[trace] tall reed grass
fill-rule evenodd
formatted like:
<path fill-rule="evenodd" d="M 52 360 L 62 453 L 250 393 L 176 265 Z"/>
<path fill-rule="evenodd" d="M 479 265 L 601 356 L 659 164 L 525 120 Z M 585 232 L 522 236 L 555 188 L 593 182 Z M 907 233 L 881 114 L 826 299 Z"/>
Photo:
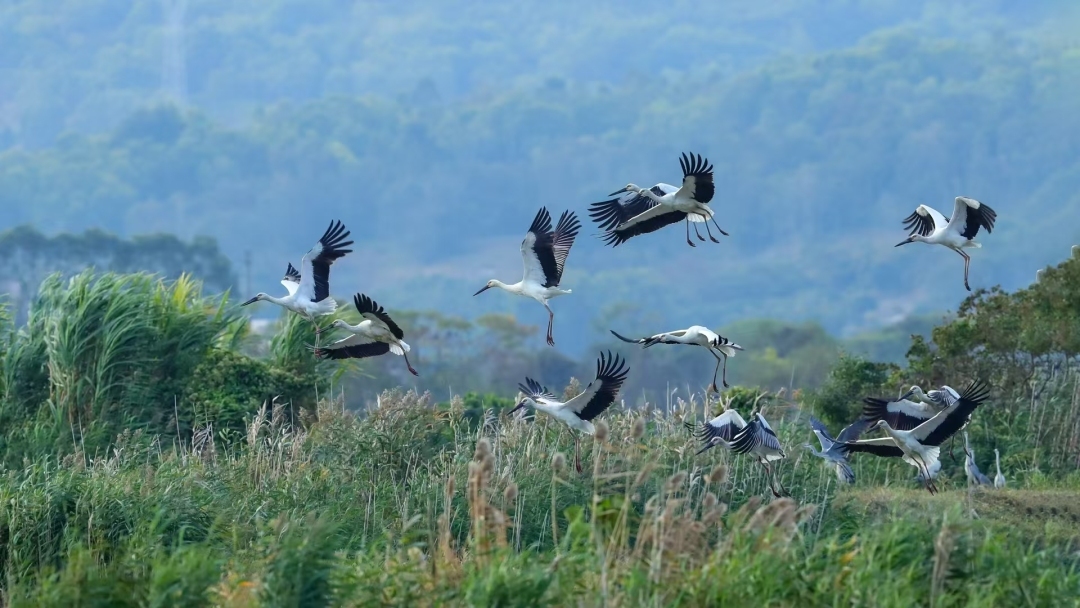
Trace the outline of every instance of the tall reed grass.
<path fill-rule="evenodd" d="M 583 443 L 585 474 L 565 465 L 573 437 L 550 419 L 509 419 L 492 411 L 476 426 L 467 423 L 461 401 L 438 411 L 423 394 L 388 392 L 367 416 L 344 413 L 334 400 L 323 400 L 317 419 L 304 428 L 290 424 L 283 404 L 268 403 L 250 420 L 243 441 L 225 446 L 186 441 L 173 448 L 168 439 L 138 431 L 121 434 L 108 455 L 57 462 L 46 456 L 5 472 L 0 490 L 0 559 L 5 601 L 11 605 L 224 605 L 228 606 L 409 605 L 740 605 L 768 603 L 779 605 L 1054 605 L 1080 597 L 1075 521 L 1080 512 L 1065 496 L 1075 496 L 1078 479 L 1059 481 L 1057 490 L 1027 490 L 1024 472 L 1009 471 L 1013 490 L 967 491 L 958 467 L 946 467 L 943 494 L 933 498 L 913 482 L 910 466 L 863 458 L 855 459 L 856 486 L 839 488 L 831 471 L 793 446 L 811 437 L 797 407 L 782 402 L 766 412 L 792 454 L 779 470 L 792 497 L 773 500 L 757 465 L 716 449 L 701 455 L 680 422 L 703 414 L 704 404 L 677 400 L 662 408 L 615 409 L 603 419 L 607 436 Z M 1042 528 L 1016 527 L 1024 508 L 1047 506 Z"/>

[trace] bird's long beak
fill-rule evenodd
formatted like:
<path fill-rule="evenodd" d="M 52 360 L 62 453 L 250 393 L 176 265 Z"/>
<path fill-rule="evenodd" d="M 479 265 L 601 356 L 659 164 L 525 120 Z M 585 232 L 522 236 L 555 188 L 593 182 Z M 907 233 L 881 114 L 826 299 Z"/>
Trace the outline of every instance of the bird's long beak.
<path fill-rule="evenodd" d="M 240 306 L 246 306 L 258 301 L 258 297 L 256 296 L 242 303 Z"/>
<path fill-rule="evenodd" d="M 477 291 L 477 292 L 473 294 L 474 296 L 478 295 L 483 292 L 490 288 L 490 285 L 486 285 L 486 286 Z"/>
<path fill-rule="evenodd" d="M 903 401 L 908 399 L 915 394 L 913 390 L 910 390 L 901 396 L 899 400 Z"/>
<path fill-rule="evenodd" d="M 524 408 L 526 404 L 525 401 L 521 401 L 513 408 L 507 413 L 508 416 L 512 415 L 517 411 Z"/>
<path fill-rule="evenodd" d="M 624 187 L 622 188 L 609 194 L 609 196 L 614 196 L 628 191 L 628 188 Z"/>
<path fill-rule="evenodd" d="M 894 246 L 894 247 L 898 247 L 913 242 L 913 240 L 909 237 L 903 241 Z"/>

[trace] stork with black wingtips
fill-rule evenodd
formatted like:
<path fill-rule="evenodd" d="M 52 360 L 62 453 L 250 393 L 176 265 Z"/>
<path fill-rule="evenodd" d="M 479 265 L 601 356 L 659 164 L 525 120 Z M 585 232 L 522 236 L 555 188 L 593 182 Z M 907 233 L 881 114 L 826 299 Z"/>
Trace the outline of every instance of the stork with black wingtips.
<path fill-rule="evenodd" d="M 650 188 L 643 188 L 631 183 L 610 194 L 619 198 L 592 204 L 589 209 L 591 218 L 606 232 L 603 239 L 606 244 L 617 246 L 636 236 L 653 232 L 681 221 L 686 222 L 686 238 L 689 245 L 696 246 L 689 236 L 689 224 L 693 222 L 698 240 L 704 241 L 697 227 L 697 223 L 704 223 L 710 240 L 720 242 L 710 233 L 709 220 L 724 236 L 729 235 L 716 224 L 713 209 L 708 205 L 714 196 L 713 167 L 701 154 L 684 154 L 680 158 L 680 165 L 684 175 L 681 187 L 659 183 Z"/>
<path fill-rule="evenodd" d="M 955 198 L 952 217 L 948 220 L 938 211 L 926 205 L 919 205 L 915 211 L 904 220 L 905 229 L 912 231 L 909 237 L 895 246 L 897 247 L 914 242 L 942 245 L 956 252 L 964 258 L 964 282 L 966 290 L 971 291 L 968 281 L 970 258 L 964 249 L 982 247 L 974 239 L 981 227 L 988 233 L 992 232 L 997 215 L 993 209 L 973 198 L 959 196 Z"/>
<path fill-rule="evenodd" d="M 580 228 L 580 223 L 573 212 L 564 211 L 554 231 L 551 226 L 551 216 L 546 208 L 541 208 L 535 217 L 520 247 L 524 268 L 524 277 L 516 284 L 506 284 L 497 280 L 491 280 L 473 296 L 495 287 L 510 293 L 534 299 L 543 305 L 549 314 L 546 340 L 549 346 L 554 346 L 553 333 L 553 312 L 548 302 L 555 297 L 570 294 L 572 290 L 560 288 L 560 283 L 567 257 Z"/>

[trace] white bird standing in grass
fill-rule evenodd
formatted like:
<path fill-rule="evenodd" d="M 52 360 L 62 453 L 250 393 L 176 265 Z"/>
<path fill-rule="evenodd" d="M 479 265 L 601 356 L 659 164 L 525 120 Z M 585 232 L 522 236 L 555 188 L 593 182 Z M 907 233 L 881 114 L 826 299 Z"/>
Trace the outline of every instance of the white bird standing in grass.
<path fill-rule="evenodd" d="M 994 449 L 995 454 L 996 474 L 994 480 L 994 487 L 999 489 L 1006 487 L 1006 481 L 1004 476 L 1001 471 L 1000 466 L 1000 459 L 999 452 L 997 448 Z"/>
<path fill-rule="evenodd" d="M 656 231 L 666 226 L 682 221 L 686 221 L 686 238 L 689 245 L 696 246 L 689 236 L 689 225 L 693 221 L 698 240 L 704 241 L 697 227 L 696 223 L 704 223 L 710 240 L 719 242 L 711 233 L 708 224 L 710 220 L 724 236 L 729 235 L 716 224 L 713 210 L 708 203 L 712 200 L 715 190 L 712 165 L 700 155 L 683 153 L 679 161 L 684 174 L 681 188 L 661 182 L 650 188 L 642 188 L 631 183 L 609 196 L 625 194 L 630 195 L 592 204 L 589 209 L 591 218 L 607 233 L 604 237 L 605 243 L 617 246 L 636 236 Z"/>
<path fill-rule="evenodd" d="M 516 406 L 509 411 L 508 416 L 528 405 L 563 422 L 570 428 L 589 435 L 595 434 L 595 428 L 592 421 L 614 403 L 617 395 L 627 376 L 629 369 L 617 354 L 613 357 L 609 351 L 606 356 L 602 353 L 597 362 L 595 379 L 587 386 L 583 392 L 566 402 L 559 402 L 550 391 L 531 378 L 527 378 L 519 387 L 523 396 Z M 575 434 L 575 465 L 579 473 L 581 472 L 579 438 Z"/>
<path fill-rule="evenodd" d="M 954 209 L 951 219 L 947 221 L 941 213 L 925 205 L 919 205 L 915 211 L 904 220 L 905 229 L 912 231 L 908 238 L 896 245 L 896 247 L 914 242 L 943 245 L 955 251 L 965 259 L 964 282 L 966 290 L 971 291 L 968 281 L 970 258 L 962 249 L 969 248 L 978 248 L 982 245 L 973 240 L 981 227 L 985 228 L 988 233 L 992 232 L 996 218 L 996 212 L 988 206 L 972 198 L 960 196 L 955 198 Z"/>
<path fill-rule="evenodd" d="M 736 344 L 703 326 L 694 325 L 686 329 L 666 332 L 643 338 L 633 339 L 622 336 L 613 330 L 609 330 L 615 336 L 624 342 L 641 344 L 645 349 L 657 343 L 666 344 L 676 344 L 695 345 L 704 347 L 717 359 L 717 363 L 712 380 L 708 390 L 712 392 L 720 392 L 715 383 L 716 376 L 723 364 L 722 382 L 725 387 L 729 386 L 726 380 L 726 367 L 727 359 L 743 349 L 740 345 Z"/>
<path fill-rule="evenodd" d="M 355 294 L 354 305 L 364 320 L 354 326 L 341 319 L 335 320 L 327 330 L 319 330 L 316 334 L 335 328 L 344 329 L 353 335 L 334 342 L 323 348 L 311 347 L 317 357 L 328 359 L 365 358 L 391 353 L 403 357 L 410 373 L 416 376 L 420 375 L 409 363 L 407 353 L 412 349 L 403 339 L 404 333 L 380 305 L 364 294 Z"/>
<path fill-rule="evenodd" d="M 963 436 L 965 456 L 965 473 L 969 485 L 991 485 L 991 480 L 982 473 L 976 465 L 974 453 L 969 444 L 968 434 L 964 431 Z"/>
<path fill-rule="evenodd" d="M 803 444 L 804 448 L 810 451 L 813 455 L 823 459 L 833 467 L 840 482 L 850 484 L 855 484 L 855 475 L 847 458 L 847 450 L 844 446 L 844 442 L 857 440 L 860 435 L 870 424 L 863 420 L 859 420 L 842 429 L 836 439 L 831 436 L 823 423 L 811 416 L 810 421 L 811 427 L 821 446 L 821 451 L 816 451 L 810 443 Z"/>
<path fill-rule="evenodd" d="M 920 477 L 932 494 L 938 491 L 932 479 L 941 466 L 939 458 L 940 445 L 966 425 L 971 413 L 988 397 L 988 390 L 982 382 L 977 380 L 972 382 L 955 403 L 909 430 L 899 430 L 892 427 L 885 417 L 867 420 L 876 423 L 872 428 L 878 428 L 886 432 L 886 437 L 845 442 L 844 446 L 851 452 L 866 452 L 882 457 L 899 457 L 918 469 Z"/>
<path fill-rule="evenodd" d="M 476 292 L 475 296 L 495 286 L 510 293 L 534 299 L 543 305 L 549 314 L 546 339 L 549 346 L 554 346 L 553 333 L 553 312 L 548 303 L 552 298 L 572 293 L 569 289 L 562 290 L 559 286 L 567 257 L 580 228 L 580 223 L 574 213 L 567 211 L 563 213 L 554 231 L 551 227 L 551 217 L 546 208 L 540 208 L 521 245 L 521 253 L 524 265 L 524 275 L 522 280 L 514 284 L 506 284 L 496 280 L 489 280 L 485 287 Z"/>
<path fill-rule="evenodd" d="M 354 243 L 345 240 L 350 234 L 339 220 L 332 223 L 317 243 L 303 257 L 298 281 L 292 280 L 297 271 L 290 265 L 282 282 L 289 292 L 285 297 L 279 298 L 261 292 L 241 305 L 246 306 L 258 301 L 267 301 L 292 311 L 311 321 L 318 331 L 318 325 L 315 318 L 335 313 L 337 305 L 329 291 L 329 270 L 333 262 L 352 251 L 344 248 Z"/>

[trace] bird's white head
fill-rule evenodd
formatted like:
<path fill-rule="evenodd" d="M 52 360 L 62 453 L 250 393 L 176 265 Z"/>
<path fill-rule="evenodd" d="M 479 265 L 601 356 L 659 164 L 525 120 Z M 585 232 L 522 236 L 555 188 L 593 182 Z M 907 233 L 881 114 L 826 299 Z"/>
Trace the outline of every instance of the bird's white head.
<path fill-rule="evenodd" d="M 255 296 L 241 304 L 241 306 L 245 306 L 249 305 L 258 301 L 265 300 L 268 298 L 268 294 L 260 292 Z"/>
<path fill-rule="evenodd" d="M 635 193 L 639 193 L 643 190 L 631 182 L 621 189 L 611 193 L 609 196 L 613 196 L 628 192 Z"/>
<path fill-rule="evenodd" d="M 917 395 L 921 397 L 922 390 L 917 386 L 912 386 L 908 391 L 901 395 L 898 399 L 898 401 L 902 401 L 907 400 L 911 397 Z"/>
<path fill-rule="evenodd" d="M 873 426 L 873 428 L 883 430 L 890 428 L 886 420 L 884 419 L 879 419 Z"/>

